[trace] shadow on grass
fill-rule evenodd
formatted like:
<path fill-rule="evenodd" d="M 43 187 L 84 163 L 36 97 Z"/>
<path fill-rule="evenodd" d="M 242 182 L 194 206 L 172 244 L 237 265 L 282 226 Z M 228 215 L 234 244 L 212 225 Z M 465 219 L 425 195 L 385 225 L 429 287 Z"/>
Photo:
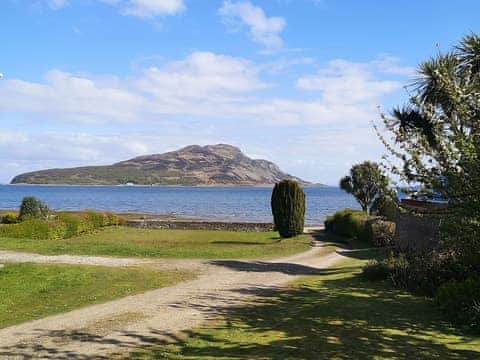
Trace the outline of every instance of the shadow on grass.
<path fill-rule="evenodd" d="M 214 327 L 186 333 L 172 345 L 160 346 L 136 354 L 131 358 L 138 359 L 306 359 L 371 359 L 375 358 L 398 359 L 479 359 L 480 349 L 450 349 L 447 345 L 457 345 L 468 340 L 442 320 L 430 302 L 393 289 L 383 283 L 368 283 L 351 274 L 347 277 L 335 275 L 322 282 L 310 279 L 295 289 L 272 293 L 257 304 L 230 309 L 224 314 L 227 320 L 218 321 Z"/>
<path fill-rule="evenodd" d="M 275 244 L 281 242 L 282 239 L 278 238 L 271 238 L 271 240 L 276 240 L 274 241 L 269 243 L 265 243 L 252 241 L 213 241 L 209 243 L 211 244 L 230 245 L 249 245 L 262 246 Z"/>
<path fill-rule="evenodd" d="M 479 359 L 480 347 L 467 349 L 454 349 L 447 347 L 466 343 L 472 339 L 465 337 L 442 320 L 440 315 L 429 301 L 392 288 L 386 283 L 365 282 L 356 275 L 358 267 L 346 267 L 334 269 L 325 269 L 322 276 L 307 277 L 293 289 L 237 289 L 236 292 L 256 295 L 255 303 L 251 305 L 212 307 L 205 301 L 203 310 L 221 316 L 212 325 L 195 331 L 186 331 L 178 336 L 152 328 L 148 334 L 125 332 L 121 341 L 81 331 L 38 331 L 41 336 L 59 343 L 73 341 L 89 346 L 95 344 L 100 344 L 106 347 L 114 346 L 118 352 L 141 348 L 146 350 L 131 355 L 132 359 L 371 359 Z M 0 350 L 0 358 L 30 358 L 24 355 L 33 350 L 44 359 L 63 359 L 84 360 L 93 358 L 70 350 L 62 350 L 54 346 L 25 344 Z M 113 357 L 96 355 L 94 359 L 109 359 Z"/>
<path fill-rule="evenodd" d="M 294 288 L 245 287 L 237 289 L 233 292 L 256 296 L 251 305 L 238 305 L 234 298 L 229 303 L 228 296 L 220 292 L 200 301 L 196 304 L 188 303 L 188 309 L 205 313 L 218 319 L 195 331 L 185 331 L 178 336 L 152 328 L 147 335 L 124 331 L 121 341 L 85 332 L 45 331 L 38 329 L 39 335 L 56 343 L 74 341 L 88 346 L 99 344 L 105 347 L 113 346 L 120 352 L 140 348 L 145 349 L 132 355 L 132 359 L 349 359 L 480 359 L 480 341 L 476 340 L 475 345 L 466 345 L 475 340 L 464 335 L 446 322 L 430 301 L 393 288 L 388 283 L 363 281 L 358 275 L 360 266 L 351 266 L 323 269 L 317 269 L 295 264 L 230 261 L 222 261 L 217 264 L 242 271 L 277 271 L 299 275 L 315 275 L 303 278 Z M 14 347 L 0 349 L 0 357 L 25 358 L 25 354 L 32 351 L 47 359 L 61 359 L 84 360 L 93 358 L 70 350 L 63 350 L 53 345 L 38 345 L 25 344 Z M 352 249 L 346 246 L 339 251 L 354 259 L 363 259 L 368 248 Z M 224 298 L 224 306 L 211 306 L 220 298 Z M 183 299 L 179 299 L 179 303 L 170 306 L 185 307 Z M 109 359 L 113 357 L 96 355 L 94 359 Z M 356 265 L 360 262 L 349 260 Z"/>
<path fill-rule="evenodd" d="M 312 233 L 313 240 L 319 241 L 326 245 L 333 245 L 338 248 L 337 253 L 343 256 L 354 259 L 363 260 L 367 260 L 383 256 L 384 249 L 373 247 L 369 244 L 365 242 L 353 239 L 349 239 L 330 233 L 326 233 L 323 229 Z"/>
<path fill-rule="evenodd" d="M 253 261 L 222 260 L 221 260 L 209 261 L 209 264 L 228 268 L 236 271 L 257 272 L 278 272 L 290 275 L 323 275 L 349 271 L 345 268 L 329 268 L 323 269 L 292 263 L 269 262 Z"/>

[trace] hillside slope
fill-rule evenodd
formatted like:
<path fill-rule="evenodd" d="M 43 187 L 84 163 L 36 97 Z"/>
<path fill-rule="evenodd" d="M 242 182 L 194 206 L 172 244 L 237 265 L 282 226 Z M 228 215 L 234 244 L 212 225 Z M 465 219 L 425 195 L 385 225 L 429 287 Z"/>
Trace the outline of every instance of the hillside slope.
<path fill-rule="evenodd" d="M 282 172 L 278 166 L 269 161 L 252 159 L 243 154 L 240 149 L 230 145 L 220 144 L 203 146 L 191 145 L 176 151 L 159 154 L 141 156 L 111 165 L 105 166 L 92 166 L 62 169 L 52 169 L 32 172 L 19 175 L 12 180 L 11 184 L 58 184 L 81 185 L 120 185 L 129 183 L 139 185 L 265 185 L 274 183 L 287 178 L 296 179 L 305 185 L 310 183 Z"/>

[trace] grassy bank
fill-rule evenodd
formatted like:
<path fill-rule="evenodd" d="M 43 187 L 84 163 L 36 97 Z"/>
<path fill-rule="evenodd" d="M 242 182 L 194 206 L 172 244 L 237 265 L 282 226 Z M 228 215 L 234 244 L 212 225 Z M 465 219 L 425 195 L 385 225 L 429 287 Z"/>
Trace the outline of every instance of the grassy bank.
<path fill-rule="evenodd" d="M 134 268 L 111 268 L 87 266 L 27 264 L 6 264 L 0 271 L 0 328 L 44 317 L 49 315 L 66 312 L 73 309 L 153 289 L 168 286 L 194 276 L 187 272 L 179 271 L 157 272 Z"/>
<path fill-rule="evenodd" d="M 202 258 L 213 259 L 270 257 L 288 255 L 308 249 L 310 240 L 309 236 L 300 236 L 292 239 L 280 240 L 277 233 L 271 232 L 236 232 L 192 230 L 162 230 L 140 229 L 125 227 L 110 227 L 96 232 L 66 239 L 52 239 L 44 240 L 0 238 L 0 249 L 39 253 L 52 255 L 59 254 L 103 255 L 108 256 L 137 257 L 195 258 Z"/>
<path fill-rule="evenodd" d="M 255 303 L 228 311 L 223 318 L 209 323 L 203 328 L 181 335 L 173 345 L 157 346 L 133 355 L 132 359 L 413 359 L 480 359 L 480 339 L 469 337 L 449 325 L 430 301 L 393 288 L 386 282 L 367 282 L 359 276 L 361 267 L 370 255 L 369 251 L 360 249 L 352 254 L 352 258 L 337 267 L 325 270 L 325 274 L 305 277 L 293 284 L 290 290 L 282 291 Z"/>

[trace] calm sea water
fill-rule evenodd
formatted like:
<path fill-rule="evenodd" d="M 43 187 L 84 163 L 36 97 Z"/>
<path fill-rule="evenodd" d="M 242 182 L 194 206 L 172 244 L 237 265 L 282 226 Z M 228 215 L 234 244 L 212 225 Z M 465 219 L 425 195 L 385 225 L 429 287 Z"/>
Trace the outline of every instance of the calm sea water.
<path fill-rule="evenodd" d="M 230 221 L 237 221 L 268 222 L 272 221 L 270 205 L 271 188 L 247 187 L 134 187 L 112 186 L 70 186 L 0 185 L 0 209 L 17 209 L 24 196 L 35 196 L 47 203 L 50 208 L 57 210 L 78 210 L 89 209 L 103 211 L 148 213 L 157 214 L 167 214 L 184 217 Z M 353 208 L 359 208 L 354 198 L 337 188 L 313 187 L 305 188 L 307 202 L 306 223 L 310 225 L 322 223 L 325 217 L 339 209 L 348 207 Z"/>

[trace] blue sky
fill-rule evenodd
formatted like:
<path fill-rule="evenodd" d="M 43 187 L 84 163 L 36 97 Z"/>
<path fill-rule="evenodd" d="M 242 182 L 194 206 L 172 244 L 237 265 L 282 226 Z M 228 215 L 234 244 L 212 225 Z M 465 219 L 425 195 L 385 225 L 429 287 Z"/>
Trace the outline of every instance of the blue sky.
<path fill-rule="evenodd" d="M 435 54 L 439 48 L 446 50 L 464 34 L 479 30 L 478 16 L 480 5 L 478 1 L 428 1 L 254 0 L 248 1 L 160 0 L 6 0 L 0 5 L 1 43 L 0 70 L 5 76 L 0 82 L 0 182 L 7 182 L 17 173 L 45 168 L 110 163 L 143 154 L 164 152 L 191 144 L 228 143 L 239 146 L 250 156 L 272 160 L 291 173 L 313 181 L 335 184 L 353 163 L 368 159 L 378 161 L 384 151 L 371 126 L 371 121 L 378 120 L 378 105 L 387 109 L 407 98 L 402 86 L 411 81 L 417 63 Z"/>

